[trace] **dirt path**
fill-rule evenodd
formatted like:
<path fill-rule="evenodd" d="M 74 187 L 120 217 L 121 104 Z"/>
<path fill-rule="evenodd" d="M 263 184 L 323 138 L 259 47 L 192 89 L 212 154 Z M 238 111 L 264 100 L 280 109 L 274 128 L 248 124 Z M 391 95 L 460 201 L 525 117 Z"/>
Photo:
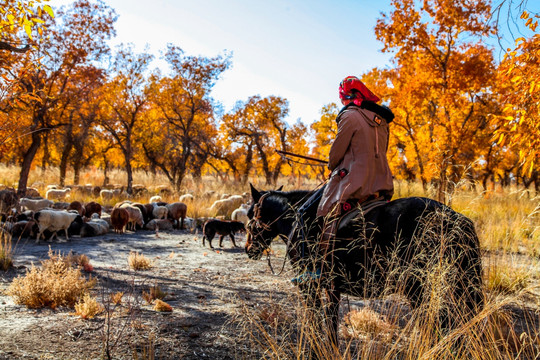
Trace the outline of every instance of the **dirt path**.
<path fill-rule="evenodd" d="M 133 348 L 143 353 L 151 342 L 157 359 L 229 359 L 245 357 L 249 345 L 237 339 L 235 326 L 231 321 L 242 306 L 255 306 L 268 301 L 270 293 L 273 299 L 284 299 L 286 293 L 295 291 L 288 281 L 289 275 L 275 277 L 270 274 L 266 261 L 250 261 L 241 247 L 233 248 L 229 240 L 224 240 L 224 248 L 215 251 L 201 247 L 201 237 L 184 231 L 157 234 L 147 231 L 120 235 L 113 234 L 92 238 L 73 238 L 71 242 L 51 243 L 51 249 L 66 254 L 71 251 L 77 254 L 86 254 L 94 268 L 93 275 L 100 280 L 93 292 L 100 301 L 108 298 L 109 294 L 119 291 L 132 295 L 131 306 L 124 305 L 113 312 L 111 327 L 104 326 L 103 316 L 90 320 L 84 320 L 72 315 L 73 309 L 51 309 L 31 310 L 14 303 L 11 297 L 0 295 L 0 359 L 100 359 L 109 333 L 109 348 L 114 358 L 133 358 Z M 15 269 L 2 274 L 1 285 L 4 291 L 15 276 L 23 274 L 32 264 L 48 258 L 48 244 L 35 244 L 31 241 L 16 244 Z M 158 313 L 139 296 L 156 283 L 167 295 L 164 300 L 174 308 L 172 313 Z M 130 251 L 138 251 L 154 261 L 154 268 L 146 271 L 131 271 L 127 261 Z M 284 245 L 275 246 L 276 262 L 281 261 L 284 251 Z M 242 247 L 245 237 L 237 234 L 237 244 Z M 217 247 L 217 238 L 212 244 Z M 118 339 L 118 345 L 111 344 Z"/>
<path fill-rule="evenodd" d="M 31 310 L 14 302 L 4 291 L 15 277 L 23 274 L 32 264 L 48 258 L 49 245 L 24 241 L 16 244 L 15 268 L 6 273 L 0 272 L 0 359 L 101 359 L 104 349 L 108 349 L 113 359 L 134 359 L 134 351 L 140 360 L 152 348 L 156 359 L 257 359 L 263 357 L 251 342 L 240 336 L 238 314 L 250 313 L 255 319 L 262 314 L 271 320 L 274 316 L 288 316 L 290 323 L 296 323 L 295 308 L 298 304 L 297 291 L 289 280 L 292 276 L 289 265 L 280 277 L 272 275 L 265 260 L 255 261 L 249 260 L 243 250 L 244 236 L 237 235 L 238 248 L 233 248 L 229 240 L 224 240 L 224 248 L 214 251 L 201 246 L 201 237 L 182 230 L 157 234 L 148 230 L 120 235 L 111 234 L 93 238 L 74 238 L 69 242 L 52 242 L 51 250 L 66 253 L 86 254 L 94 268 L 93 275 L 99 281 L 92 294 L 102 303 L 108 303 L 111 293 L 124 292 L 124 299 L 121 306 L 110 309 L 110 322 L 106 322 L 103 314 L 91 320 L 83 320 L 67 308 Z M 157 312 L 143 298 L 142 294 L 155 285 L 167 294 L 164 300 L 174 308 L 172 313 Z M 342 315 L 352 307 L 361 307 L 365 304 L 389 316 L 383 307 L 396 308 L 389 300 L 364 301 L 351 297 L 345 297 L 341 309 Z M 130 270 L 127 262 L 130 251 L 138 251 L 153 260 L 154 268 L 144 271 Z M 536 319 L 537 301 L 533 296 L 528 307 L 514 308 L 514 319 L 518 324 L 527 318 Z M 280 269 L 286 247 L 280 242 L 273 245 L 273 263 L 276 270 Z M 400 305 L 396 316 L 400 317 L 399 325 L 410 317 L 406 305 Z M 212 245 L 217 246 L 217 238 Z"/>

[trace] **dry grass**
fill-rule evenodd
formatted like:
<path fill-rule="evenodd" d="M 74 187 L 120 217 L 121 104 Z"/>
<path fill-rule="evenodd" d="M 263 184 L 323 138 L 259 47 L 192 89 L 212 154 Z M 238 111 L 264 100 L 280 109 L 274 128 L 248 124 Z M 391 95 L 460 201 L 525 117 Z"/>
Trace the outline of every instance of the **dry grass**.
<path fill-rule="evenodd" d="M 120 305 L 122 303 L 123 295 L 124 297 L 124 292 L 117 292 L 115 293 L 110 295 L 110 300 L 112 304 L 116 305 Z"/>
<path fill-rule="evenodd" d="M 79 316 L 83 319 L 90 319 L 103 312 L 104 308 L 96 299 L 92 297 L 87 293 L 75 306 L 75 314 Z"/>
<path fill-rule="evenodd" d="M 362 336 L 378 337 L 380 336 L 391 337 L 395 327 L 386 320 L 385 317 L 369 308 L 362 308 L 358 310 L 353 310 L 346 314 L 343 320 L 344 324 L 344 328 L 342 330 L 343 335 L 347 338 L 358 338 Z"/>
<path fill-rule="evenodd" d="M 486 281 L 485 281 L 487 290 L 490 291 L 501 294 L 515 294 L 527 288 L 531 284 L 530 274 L 528 271 L 521 268 L 516 268 L 504 263 L 502 264 L 492 264 L 486 271 Z"/>
<path fill-rule="evenodd" d="M 340 335 L 340 348 L 336 349 L 329 344 L 328 337 L 324 327 L 318 327 L 314 311 L 298 296 L 276 306 L 285 316 L 277 316 L 275 321 L 262 321 L 260 312 L 247 305 L 241 310 L 236 321 L 239 327 L 239 335 L 251 341 L 250 351 L 242 354 L 245 358 L 285 359 L 309 359 L 313 357 L 330 360 L 353 359 L 388 360 L 398 359 L 402 360 L 497 359 L 537 359 L 540 355 L 540 332 L 535 315 L 525 317 L 519 325 L 510 309 L 515 307 L 518 300 L 516 296 L 494 297 L 488 298 L 484 309 L 473 318 L 451 330 L 442 329 L 437 319 L 440 302 L 436 299 L 427 300 L 419 310 L 410 312 L 405 306 L 397 316 L 395 310 L 406 305 L 397 301 L 394 309 L 370 305 L 350 312 L 342 319 Z M 460 318 L 466 316 L 458 310 L 453 313 L 453 317 Z M 263 314 L 273 314 L 271 310 Z M 373 304 L 379 303 L 383 300 L 377 300 Z M 273 319 L 272 315 L 264 318 Z"/>
<path fill-rule="evenodd" d="M 164 312 L 172 312 L 173 310 L 173 308 L 167 303 L 159 299 L 155 299 L 155 304 L 153 308 L 155 311 Z"/>
<path fill-rule="evenodd" d="M 147 270 L 152 268 L 153 264 L 151 260 L 147 258 L 141 253 L 139 253 L 135 251 L 131 251 L 128 258 L 128 263 L 130 267 L 134 270 Z"/>
<path fill-rule="evenodd" d="M 73 308 L 76 303 L 95 285 L 96 281 L 91 278 L 88 281 L 81 273 L 81 269 L 73 267 L 69 261 L 63 256 L 49 251 L 49 259 L 43 261 L 41 269 L 33 265 L 31 268 L 23 277 L 17 277 L 10 285 L 6 293 L 13 297 L 16 303 L 25 305 L 29 308 L 41 308 L 45 307 L 56 308 L 59 306 L 65 306 Z"/>
<path fill-rule="evenodd" d="M 0 224 L 0 270 L 6 271 L 13 266 L 13 251 L 12 236 L 8 232 L 3 229 Z"/>
<path fill-rule="evenodd" d="M 162 291 L 160 287 L 156 284 L 151 287 L 150 287 L 148 292 L 143 291 L 142 294 L 143 299 L 149 304 L 150 304 L 155 300 L 162 300 L 167 294 L 166 292 Z"/>

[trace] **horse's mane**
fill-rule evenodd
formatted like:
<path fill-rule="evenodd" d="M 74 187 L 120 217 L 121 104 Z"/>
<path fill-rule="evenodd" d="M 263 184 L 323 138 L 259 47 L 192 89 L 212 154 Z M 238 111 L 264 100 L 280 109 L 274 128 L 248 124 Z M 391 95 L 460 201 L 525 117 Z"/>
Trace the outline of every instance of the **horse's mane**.
<path fill-rule="evenodd" d="M 293 190 L 291 191 L 270 191 L 270 195 L 278 202 L 284 204 L 289 204 L 295 206 L 299 206 L 309 198 L 313 192 L 308 190 Z"/>

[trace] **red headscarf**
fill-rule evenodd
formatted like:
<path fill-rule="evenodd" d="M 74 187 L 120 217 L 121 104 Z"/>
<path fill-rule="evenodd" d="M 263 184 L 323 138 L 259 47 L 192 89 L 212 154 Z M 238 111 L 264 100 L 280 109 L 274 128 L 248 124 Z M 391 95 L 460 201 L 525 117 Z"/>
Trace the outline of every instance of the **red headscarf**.
<path fill-rule="evenodd" d="M 349 76 L 342 80 L 339 87 L 339 93 L 340 99 L 352 99 L 357 106 L 361 106 L 361 105 L 364 100 L 366 101 L 377 102 L 381 100 L 369 90 L 361 80 L 354 76 Z"/>

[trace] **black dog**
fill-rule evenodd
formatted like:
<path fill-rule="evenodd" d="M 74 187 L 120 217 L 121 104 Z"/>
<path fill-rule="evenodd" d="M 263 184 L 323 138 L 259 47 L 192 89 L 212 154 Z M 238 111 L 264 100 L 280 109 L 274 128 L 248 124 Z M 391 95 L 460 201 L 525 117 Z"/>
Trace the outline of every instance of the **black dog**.
<path fill-rule="evenodd" d="M 203 227 L 203 232 L 202 245 L 205 246 L 205 239 L 208 239 L 209 245 L 213 249 L 211 242 L 214 237 L 216 233 L 220 235 L 219 246 L 222 247 L 222 241 L 225 236 L 229 235 L 234 247 L 237 247 L 234 237 L 234 233 L 239 232 L 246 232 L 245 227 L 242 222 L 233 220 L 229 221 L 212 219 L 206 221 Z"/>

